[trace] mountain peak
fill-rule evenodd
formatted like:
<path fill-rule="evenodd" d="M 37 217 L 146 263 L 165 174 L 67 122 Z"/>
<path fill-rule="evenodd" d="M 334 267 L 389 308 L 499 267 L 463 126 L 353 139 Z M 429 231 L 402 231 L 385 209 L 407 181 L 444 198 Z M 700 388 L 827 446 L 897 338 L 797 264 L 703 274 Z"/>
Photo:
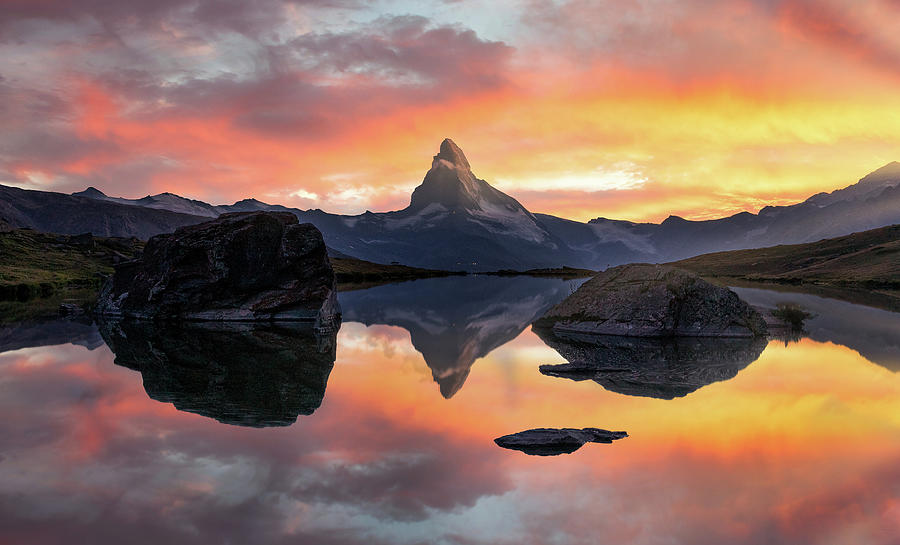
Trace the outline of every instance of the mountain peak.
<path fill-rule="evenodd" d="M 543 244 L 551 239 L 548 231 L 518 201 L 493 187 L 485 181 L 475 177 L 463 152 L 451 139 L 445 139 L 438 154 L 434 156 L 431 168 L 426 174 L 422 183 L 413 191 L 409 206 L 400 213 L 414 215 L 426 224 L 435 222 L 440 218 L 454 218 L 460 221 L 466 221 L 483 229 Z"/>
<path fill-rule="evenodd" d="M 831 205 L 837 202 L 865 200 L 872 198 L 877 198 L 880 193 L 889 188 L 900 186 L 900 162 L 894 161 L 881 167 L 862 178 L 856 184 L 828 193 L 821 193 L 813 196 L 803 202 L 820 207 Z"/>
<path fill-rule="evenodd" d="M 862 182 L 872 181 L 877 182 L 883 181 L 888 179 L 893 180 L 900 178 L 900 162 L 892 161 L 870 173 L 859 181 Z"/>
<path fill-rule="evenodd" d="M 94 186 L 90 186 L 84 190 L 80 192 L 72 193 L 73 196 L 77 196 L 91 198 L 103 198 L 107 196 L 105 194 Z"/>
<path fill-rule="evenodd" d="M 470 171 L 470 165 L 462 150 L 451 139 L 447 138 L 442 141 L 439 153 L 434 156 L 434 161 L 443 160 L 448 162 L 457 167 L 463 168 Z"/>
<path fill-rule="evenodd" d="M 482 185 L 487 186 L 486 182 L 480 182 L 476 179 L 462 150 L 451 139 L 445 139 L 441 144 L 439 153 L 433 157 L 432 165 L 421 185 L 416 188 L 412 194 L 410 207 L 414 209 L 421 209 L 430 204 L 439 204 L 447 208 L 456 209 L 460 208 L 469 209 L 479 209 L 479 195 L 483 192 Z"/>

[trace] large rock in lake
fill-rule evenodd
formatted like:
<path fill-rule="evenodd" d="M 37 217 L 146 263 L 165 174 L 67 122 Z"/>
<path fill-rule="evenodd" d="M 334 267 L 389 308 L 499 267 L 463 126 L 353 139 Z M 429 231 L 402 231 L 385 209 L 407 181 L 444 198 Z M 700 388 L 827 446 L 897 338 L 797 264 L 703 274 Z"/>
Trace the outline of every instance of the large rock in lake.
<path fill-rule="evenodd" d="M 642 337 L 755 337 L 767 334 L 766 323 L 762 316 L 729 289 L 711 284 L 692 273 L 668 266 L 644 264 L 631 264 L 612 268 L 598 274 L 583 285 L 569 297 L 551 309 L 535 323 L 535 327 L 571 332 Z"/>
<path fill-rule="evenodd" d="M 112 278 L 103 286 L 97 309 L 99 314 L 113 316 L 223 321 L 264 320 L 296 320 L 330 324 L 339 316 L 335 279 L 321 233 L 312 224 L 299 224 L 294 214 L 283 212 L 227 213 L 212 221 L 180 228 L 172 234 L 158 235 L 149 240 L 141 258 L 118 266 Z"/>

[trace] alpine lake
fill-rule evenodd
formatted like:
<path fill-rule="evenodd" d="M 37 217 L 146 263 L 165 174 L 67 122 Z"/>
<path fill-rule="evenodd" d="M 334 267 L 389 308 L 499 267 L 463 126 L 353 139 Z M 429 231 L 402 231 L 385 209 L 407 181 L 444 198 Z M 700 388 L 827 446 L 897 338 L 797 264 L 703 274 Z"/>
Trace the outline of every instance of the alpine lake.
<path fill-rule="evenodd" d="M 823 297 L 753 288 L 733 288 L 749 303 L 764 308 L 791 301 L 814 313 L 801 335 L 755 342 L 681 345 L 618 339 L 597 346 L 535 333 L 530 324 L 585 280 L 470 275 L 419 280 L 340 293 L 344 321 L 336 332 L 288 324 L 186 324 L 175 329 L 138 322 L 96 322 L 83 317 L 0 326 L 0 542 L 38 544 L 392 544 L 898 544 L 900 538 L 900 314 Z M 493 439 L 531 428 L 586 428 L 625 431 L 629 435 L 610 444 L 587 444 L 571 454 L 536 456 L 499 447 Z M 540 365 L 564 364 L 574 354 L 603 363 L 593 375 L 542 375 Z"/>

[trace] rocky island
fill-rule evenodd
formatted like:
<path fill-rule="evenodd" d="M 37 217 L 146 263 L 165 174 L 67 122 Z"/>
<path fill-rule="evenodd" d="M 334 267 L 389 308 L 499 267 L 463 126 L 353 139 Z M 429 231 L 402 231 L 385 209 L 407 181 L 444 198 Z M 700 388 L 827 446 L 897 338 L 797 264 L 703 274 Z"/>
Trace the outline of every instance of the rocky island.
<path fill-rule="evenodd" d="M 767 344 L 768 326 L 765 318 L 731 290 L 711 284 L 694 273 L 663 265 L 635 264 L 616 267 L 598 274 L 535 322 L 533 329 L 542 340 L 566 359 L 568 363 L 557 365 L 541 365 L 540 372 L 546 375 L 575 380 L 593 380 L 609 390 L 624 394 L 669 399 L 686 395 L 708 384 L 732 378 L 742 369 L 757 359 Z"/>
<path fill-rule="evenodd" d="M 307 321 L 323 326 L 332 325 L 339 319 L 340 309 L 337 301 L 335 278 L 321 233 L 312 224 L 300 224 L 294 214 L 283 212 L 226 213 L 211 221 L 177 229 L 174 233 L 154 236 L 148 241 L 141 257 L 117 266 L 113 275 L 104 285 L 97 306 L 99 315 L 118 317 L 212 321 L 249 321 L 260 320 Z"/>
<path fill-rule="evenodd" d="M 668 266 L 645 264 L 632 264 L 612 268 L 598 274 L 535 322 L 535 328 L 548 328 L 556 332 L 582 333 L 636 337 L 704 337 L 745 338 L 765 336 L 767 332 L 766 322 L 761 314 L 739 298 L 733 291 L 707 282 L 694 273 Z"/>

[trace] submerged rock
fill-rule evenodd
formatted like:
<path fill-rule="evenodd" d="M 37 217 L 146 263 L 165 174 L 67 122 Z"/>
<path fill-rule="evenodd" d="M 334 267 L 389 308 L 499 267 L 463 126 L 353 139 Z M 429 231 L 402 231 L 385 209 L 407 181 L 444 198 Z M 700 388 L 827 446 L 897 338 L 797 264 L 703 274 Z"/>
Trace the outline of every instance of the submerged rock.
<path fill-rule="evenodd" d="M 336 354 L 334 331 L 323 333 L 311 324 L 297 323 L 276 324 L 192 322 L 173 325 L 157 322 L 102 319 L 99 324 L 100 333 L 115 355 L 115 363 L 140 372 L 147 395 L 154 400 L 172 404 L 179 410 L 198 414 L 227 424 L 253 427 L 286 426 L 294 423 L 299 415 L 311 415 L 322 403 Z"/>
<path fill-rule="evenodd" d="M 692 273 L 668 266 L 641 264 L 633 264 L 612 268 L 598 274 L 566 299 L 551 309 L 536 322 L 537 326 L 559 331 L 640 337 L 749 337 L 764 336 L 767 330 L 764 318 L 729 289 L 711 284 Z"/>
<path fill-rule="evenodd" d="M 588 442 L 603 443 L 609 443 L 628 436 L 625 431 L 611 431 L 595 428 L 586 428 L 582 429 L 566 428 L 559 429 L 551 428 L 536 428 L 496 438 L 495 443 L 500 447 L 514 450 L 518 450 L 530 455 L 549 456 L 572 453 Z"/>
<path fill-rule="evenodd" d="M 540 366 L 540 372 L 545 375 L 578 381 L 593 380 L 608 390 L 627 395 L 666 399 L 681 397 L 709 384 L 734 378 L 738 372 L 756 360 L 767 345 L 767 338 L 643 338 L 556 332 L 547 329 L 533 328 L 539 337 L 570 363 Z"/>
<path fill-rule="evenodd" d="M 172 234 L 158 235 L 149 240 L 141 258 L 117 266 L 114 276 L 103 286 L 96 311 L 101 315 L 146 318 L 173 318 L 220 321 L 265 319 L 315 321 L 320 324 L 331 323 L 340 312 L 336 297 L 335 278 L 321 233 L 312 224 L 299 224 L 294 214 L 283 212 L 227 213 L 212 221 L 180 228 Z"/>

